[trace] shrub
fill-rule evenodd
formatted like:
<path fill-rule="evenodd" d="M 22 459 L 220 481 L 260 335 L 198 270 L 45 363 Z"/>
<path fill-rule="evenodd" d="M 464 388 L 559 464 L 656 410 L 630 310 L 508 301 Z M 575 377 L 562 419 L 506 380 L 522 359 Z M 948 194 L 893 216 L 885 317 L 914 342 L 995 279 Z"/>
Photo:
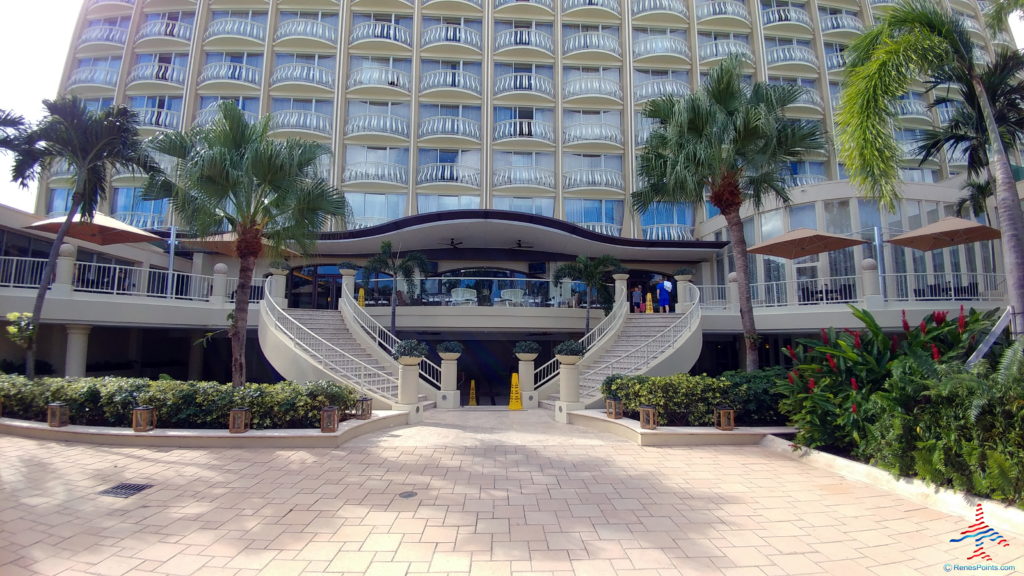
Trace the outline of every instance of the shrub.
<path fill-rule="evenodd" d="M 693 276 L 695 273 L 694 269 L 689 267 L 680 267 L 673 272 L 673 276 Z"/>
<path fill-rule="evenodd" d="M 342 261 L 337 264 L 337 268 L 340 270 L 344 269 L 357 270 L 357 271 L 361 269 L 361 265 L 354 263 L 350 261 Z"/>
<path fill-rule="evenodd" d="M 395 358 L 404 357 L 425 357 L 428 352 L 427 346 L 423 343 L 417 340 L 408 339 L 400 341 L 394 350 L 393 355 Z"/>
<path fill-rule="evenodd" d="M 573 356 L 583 356 L 585 351 L 582 343 L 576 340 L 565 340 L 554 347 L 554 355 Z"/>
<path fill-rule="evenodd" d="M 752 372 L 738 371 L 724 372 L 720 377 L 732 383 L 731 402 L 737 413 L 736 420 L 746 426 L 776 426 L 785 425 L 786 419 L 778 407 L 784 396 L 776 390 L 779 380 L 785 378 L 786 370 L 781 367 L 771 367 Z"/>
<path fill-rule="evenodd" d="M 607 396 L 621 398 L 624 410 L 632 415 L 637 414 L 641 405 L 651 405 L 655 407 L 659 416 L 659 421 L 666 425 L 687 426 L 713 426 L 713 413 L 715 408 L 722 405 L 733 404 L 732 386 L 726 379 L 709 377 L 705 375 L 678 374 L 673 376 L 653 377 L 638 375 L 606 379 L 602 386 Z"/>
<path fill-rule="evenodd" d="M 536 354 L 540 352 L 541 348 L 537 342 L 533 341 L 518 341 L 514 346 L 514 354 Z"/>
<path fill-rule="evenodd" d="M 437 345 L 436 349 L 438 353 L 454 353 L 461 354 L 464 350 L 464 346 L 460 342 L 454 341 L 445 341 Z"/>

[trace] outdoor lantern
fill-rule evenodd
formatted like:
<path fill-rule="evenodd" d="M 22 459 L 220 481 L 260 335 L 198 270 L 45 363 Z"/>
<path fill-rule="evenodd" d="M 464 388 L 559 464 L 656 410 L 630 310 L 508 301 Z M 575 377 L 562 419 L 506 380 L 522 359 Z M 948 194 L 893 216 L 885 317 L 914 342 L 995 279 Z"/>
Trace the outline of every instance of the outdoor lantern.
<path fill-rule="evenodd" d="M 154 408 L 150 406 L 139 406 L 132 409 L 132 427 L 134 432 L 147 432 L 156 428 L 156 413 Z"/>
<path fill-rule="evenodd" d="M 47 419 L 48 425 L 51 427 L 63 427 L 69 425 L 69 408 L 67 404 L 63 402 L 56 402 L 48 404 Z"/>
<path fill-rule="evenodd" d="M 621 400 L 616 398 L 607 398 L 605 403 L 606 409 L 606 417 L 612 419 L 619 419 L 623 417 L 623 404 Z"/>
<path fill-rule="evenodd" d="M 639 407 L 640 424 L 641 428 L 651 430 L 656 429 L 658 425 L 656 407 L 649 405 L 643 405 Z"/>
<path fill-rule="evenodd" d="M 356 401 L 355 410 L 355 418 L 361 420 L 370 420 L 372 413 L 372 400 L 367 397 L 361 397 Z"/>
<path fill-rule="evenodd" d="M 249 409 L 244 407 L 240 408 L 234 408 L 230 410 L 229 419 L 229 433 L 245 433 L 250 429 L 251 421 L 251 413 Z"/>
<path fill-rule="evenodd" d="M 337 406 L 327 406 L 322 409 L 321 416 L 321 424 L 320 428 L 322 433 L 332 433 L 337 432 L 339 421 L 339 411 Z"/>
<path fill-rule="evenodd" d="M 735 410 L 727 406 L 719 406 L 714 413 L 714 424 L 717 429 L 727 431 L 735 429 Z"/>

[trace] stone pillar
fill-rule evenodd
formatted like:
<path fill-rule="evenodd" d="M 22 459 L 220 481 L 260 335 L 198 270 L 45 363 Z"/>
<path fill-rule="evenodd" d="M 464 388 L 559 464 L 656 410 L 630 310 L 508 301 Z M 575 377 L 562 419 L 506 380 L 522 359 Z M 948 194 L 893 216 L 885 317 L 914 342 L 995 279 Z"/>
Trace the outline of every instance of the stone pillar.
<path fill-rule="evenodd" d="M 861 263 L 861 276 L 864 306 L 867 308 L 875 309 L 882 308 L 884 304 L 884 300 L 880 293 L 878 265 L 874 259 L 866 258 Z"/>
<path fill-rule="evenodd" d="M 269 293 L 269 297 L 282 309 L 287 307 L 285 296 L 286 283 L 287 279 L 287 271 L 277 270 L 272 270 L 272 275 L 269 280 L 270 282 L 270 288 L 269 292 L 265 292 L 265 298 Z"/>
<path fill-rule="evenodd" d="M 59 249 L 59 256 L 56 264 L 55 277 L 50 290 L 50 295 L 58 297 L 71 297 L 73 289 L 75 261 L 77 252 L 77 248 L 70 244 L 64 243 Z"/>
<path fill-rule="evenodd" d="M 575 357 L 558 356 L 560 367 L 559 374 L 560 396 L 555 406 L 555 413 L 556 421 L 563 423 L 568 423 L 568 411 L 581 410 L 585 407 L 579 400 L 579 368 L 577 364 L 581 358 Z"/>
<path fill-rule="evenodd" d="M 443 353 L 441 365 L 441 389 L 438 397 L 437 404 L 438 408 L 453 409 L 461 407 L 461 398 L 457 386 L 458 360 L 459 355 L 452 353 Z"/>
<path fill-rule="evenodd" d="M 213 273 L 212 293 L 210 296 L 210 303 L 219 305 L 224 304 L 227 300 L 226 296 L 227 288 L 227 266 L 223 263 L 217 263 L 213 269 Z"/>
<path fill-rule="evenodd" d="M 358 299 L 354 289 L 356 270 L 344 268 L 340 270 L 343 277 L 343 289 L 346 293 L 352 295 L 353 299 Z M 338 300 L 339 308 L 342 304 L 344 297 L 343 297 Z"/>
<path fill-rule="evenodd" d="M 731 272 L 728 276 L 727 298 L 728 308 L 735 311 L 739 309 L 739 298 L 737 274 L 735 272 Z"/>
<path fill-rule="evenodd" d="M 137 279 L 138 285 L 138 293 L 144 295 L 148 294 L 149 290 L 149 280 L 150 264 L 147 262 L 142 264 L 137 273 L 139 275 Z"/>
<path fill-rule="evenodd" d="M 676 275 L 674 277 L 676 281 L 676 287 L 677 301 L 675 305 L 675 313 L 683 313 L 689 305 L 692 299 L 691 294 L 689 289 L 691 276 L 689 275 Z"/>
<path fill-rule="evenodd" d="M 399 382 L 398 402 L 393 408 L 400 411 L 405 411 L 409 413 L 408 423 L 413 424 L 422 421 L 423 417 L 422 409 L 418 401 L 419 367 L 420 357 L 400 357 L 398 378 Z"/>
<path fill-rule="evenodd" d="M 614 274 L 612 275 L 615 282 L 615 290 L 614 299 L 617 304 L 620 298 L 629 300 L 629 296 L 627 282 L 629 275 L 624 273 L 622 274 Z"/>
<path fill-rule="evenodd" d="M 189 347 L 188 372 L 187 378 L 192 381 L 197 381 L 202 379 L 203 360 L 205 347 L 199 342 L 206 334 L 201 331 L 192 331 L 188 333 L 187 340 Z"/>
<path fill-rule="evenodd" d="M 539 404 L 538 393 L 534 390 L 535 384 L 534 378 L 535 372 L 535 359 L 538 354 L 516 354 L 519 359 L 518 367 L 519 381 L 522 404 L 524 409 L 537 408 Z"/>
<path fill-rule="evenodd" d="M 84 377 L 86 373 L 86 366 L 88 346 L 88 337 L 92 327 L 88 325 L 70 324 L 65 326 L 67 335 L 65 366 L 65 377 Z"/>

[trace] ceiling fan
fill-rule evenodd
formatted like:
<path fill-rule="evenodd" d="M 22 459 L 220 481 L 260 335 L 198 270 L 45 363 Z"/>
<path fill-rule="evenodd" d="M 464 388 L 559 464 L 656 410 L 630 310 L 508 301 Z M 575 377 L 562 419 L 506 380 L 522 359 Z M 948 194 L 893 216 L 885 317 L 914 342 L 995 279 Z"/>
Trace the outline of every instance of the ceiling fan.
<path fill-rule="evenodd" d="M 516 240 L 516 242 L 514 246 L 511 247 L 514 249 L 530 249 L 534 248 L 534 245 L 524 244 L 522 240 Z"/>
<path fill-rule="evenodd" d="M 446 242 L 440 242 L 439 244 L 448 246 L 452 248 L 458 248 L 459 246 L 463 244 L 463 242 L 461 241 L 456 241 L 454 238 L 450 238 L 449 242 L 445 243 Z"/>

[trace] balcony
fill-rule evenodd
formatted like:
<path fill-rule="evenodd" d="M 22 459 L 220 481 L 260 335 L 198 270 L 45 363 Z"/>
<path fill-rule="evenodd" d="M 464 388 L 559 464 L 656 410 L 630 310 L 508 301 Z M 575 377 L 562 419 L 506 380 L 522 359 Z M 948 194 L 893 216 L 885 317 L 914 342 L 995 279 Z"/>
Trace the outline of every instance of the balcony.
<path fill-rule="evenodd" d="M 397 187 L 405 187 L 408 183 L 408 167 L 404 164 L 400 164 L 384 162 L 347 162 L 341 179 L 347 184 L 359 183 L 367 187 L 380 187 L 393 189 Z"/>
<path fill-rule="evenodd" d="M 957 107 L 946 106 L 936 108 L 941 125 L 942 124 L 949 124 L 953 119 L 956 113 Z"/>
<path fill-rule="evenodd" d="M 479 121 L 459 116 L 432 116 L 421 119 L 418 131 L 418 136 L 421 140 L 442 143 L 450 141 L 454 143 L 462 143 L 459 141 L 468 141 L 478 144 L 481 140 L 481 126 Z"/>
<path fill-rule="evenodd" d="M 608 169 L 597 169 L 587 168 L 585 169 L 565 170 L 563 176 L 563 190 L 570 190 L 596 188 L 619 190 L 623 190 L 624 186 L 623 176 L 621 170 Z"/>
<path fill-rule="evenodd" d="M 495 0 L 495 13 L 502 16 L 523 17 L 549 16 L 553 14 L 555 10 L 553 0 Z"/>
<path fill-rule="evenodd" d="M 886 9 L 894 7 L 897 5 L 899 0 L 869 0 L 870 6 L 874 9 Z"/>
<path fill-rule="evenodd" d="M 555 190 L 555 175 L 553 169 L 534 166 L 503 166 L 493 168 L 493 187 L 498 188 L 541 188 L 549 190 Z"/>
<path fill-rule="evenodd" d="M 436 52 L 442 54 L 449 54 L 455 56 L 480 54 L 482 47 L 482 38 L 480 32 L 466 26 L 450 25 L 437 25 L 426 29 L 422 32 L 421 45 L 425 52 L 430 53 Z M 434 50 L 425 50 L 435 46 Z"/>
<path fill-rule="evenodd" d="M 415 3 L 411 0 L 351 0 L 351 7 L 356 10 L 361 11 L 374 11 L 384 13 L 411 13 L 414 9 Z"/>
<path fill-rule="evenodd" d="M 294 44 L 299 47 L 306 42 L 311 41 L 332 47 L 337 46 L 338 26 L 316 20 L 297 18 L 283 21 L 278 24 L 274 39 L 274 43 L 279 43 L 286 48 Z"/>
<path fill-rule="evenodd" d="M 766 63 L 770 70 L 783 72 L 817 71 L 819 62 L 814 50 L 808 47 L 796 45 L 786 45 L 767 48 L 765 54 Z"/>
<path fill-rule="evenodd" d="M 589 20 L 606 20 L 612 18 L 618 19 L 620 14 L 620 5 L 619 0 L 562 0 L 562 10 L 563 16 L 569 16 L 574 19 L 579 18 Z"/>
<path fill-rule="evenodd" d="M 197 114 L 196 120 L 194 125 L 197 127 L 201 127 L 208 126 L 221 117 L 220 112 L 217 106 L 213 106 L 200 110 Z M 257 114 L 247 111 L 242 111 L 243 116 L 247 122 L 252 123 L 256 122 L 258 118 Z"/>
<path fill-rule="evenodd" d="M 141 229 L 148 229 L 161 228 L 167 226 L 169 222 L 166 215 L 147 212 L 117 212 L 110 215 L 117 220 L 128 225 Z"/>
<path fill-rule="evenodd" d="M 425 185 L 442 184 L 480 188 L 480 172 L 479 168 L 450 163 L 433 163 L 420 166 L 417 171 L 417 185 Z"/>
<path fill-rule="evenodd" d="M 656 224 L 652 225 L 642 226 L 642 235 L 645 240 L 654 240 L 685 241 L 694 240 L 694 227 L 690 225 L 680 224 Z"/>
<path fill-rule="evenodd" d="M 576 222 L 575 225 L 597 233 L 616 237 L 621 236 L 622 226 L 618 224 L 599 222 Z"/>
<path fill-rule="evenodd" d="M 269 81 L 273 87 L 290 84 L 299 84 L 321 88 L 327 91 L 333 91 L 335 84 L 335 77 L 336 71 L 332 69 L 307 63 L 294 62 L 276 66 Z"/>
<path fill-rule="evenodd" d="M 208 47 L 238 45 L 248 47 L 252 45 L 250 41 L 261 44 L 266 41 L 267 29 L 265 24 L 248 19 L 238 18 L 224 18 L 211 21 L 208 25 L 204 40 L 208 43 Z M 237 43 L 240 38 L 243 42 Z"/>
<path fill-rule="evenodd" d="M 495 96 L 512 95 L 520 95 L 523 99 L 544 100 L 548 101 L 554 99 L 553 82 L 551 78 L 539 74 L 522 72 L 505 74 L 496 78 L 495 87 Z"/>
<path fill-rule="evenodd" d="M 148 48 L 184 48 L 192 39 L 195 27 L 191 24 L 172 20 L 157 20 L 143 23 L 137 32 L 136 43 Z"/>
<path fill-rule="evenodd" d="M 620 102 L 622 98 L 621 86 L 618 80 L 609 78 L 588 76 L 565 79 L 563 83 L 563 100 L 579 100 L 578 104 L 584 104 L 588 102 L 598 103 L 611 101 Z"/>
<path fill-rule="evenodd" d="M 608 56 L 621 57 L 621 50 L 618 36 L 611 33 L 592 31 L 571 34 L 563 39 L 563 56 L 575 55 L 579 57 L 589 57 L 594 60 L 608 60 Z"/>
<path fill-rule="evenodd" d="M 690 93 L 690 86 L 686 81 L 666 78 L 645 81 L 634 84 L 634 100 L 639 103 L 665 96 L 682 97 Z"/>
<path fill-rule="evenodd" d="M 633 58 L 645 64 L 657 64 L 672 65 L 690 62 L 690 50 L 688 42 L 682 37 L 658 35 L 635 38 L 633 45 Z"/>
<path fill-rule="evenodd" d="M 361 68 L 350 69 L 348 81 L 348 90 L 371 97 L 381 96 L 385 97 L 393 95 L 405 95 L 410 93 L 411 86 L 409 72 L 391 67 L 365 66 Z"/>
<path fill-rule="evenodd" d="M 388 22 L 376 22 L 372 21 L 358 23 L 353 27 L 350 37 L 350 46 L 365 49 L 375 49 L 388 51 L 393 50 L 395 45 L 412 49 L 412 38 L 410 30 L 406 27 Z"/>
<path fill-rule="evenodd" d="M 410 136 L 408 117 L 391 114 L 360 114 L 350 116 L 346 119 L 345 134 L 353 143 L 368 139 L 358 136 L 373 136 L 368 140 L 397 141 L 407 141 Z"/>
<path fill-rule="evenodd" d="M 422 74 L 420 86 L 420 92 L 424 94 L 436 91 L 438 96 L 454 99 L 465 99 L 466 93 L 479 97 L 482 93 L 482 88 L 480 78 L 477 74 L 461 70 L 434 70 Z"/>
<path fill-rule="evenodd" d="M 830 72 L 839 73 L 845 71 L 846 63 L 846 59 L 844 53 L 830 53 L 825 55 L 825 62 L 827 71 Z"/>
<path fill-rule="evenodd" d="M 810 16 L 805 9 L 790 6 L 765 9 L 761 9 L 761 19 L 763 28 L 771 33 L 794 34 L 806 34 L 813 28 Z"/>
<path fill-rule="evenodd" d="M 1008 34 L 1004 32 L 999 32 L 993 36 L 991 40 L 993 44 L 997 44 L 1009 48 L 1014 49 L 1016 48 L 1016 44 L 1013 38 Z"/>
<path fill-rule="evenodd" d="M 688 24 L 689 18 L 687 4 L 684 0 L 630 0 L 631 10 L 634 23 Z"/>
<path fill-rule="evenodd" d="M 785 186 L 788 188 L 796 188 L 815 185 L 824 183 L 828 181 L 828 177 L 824 175 L 805 174 L 789 175 L 785 179 Z"/>
<path fill-rule="evenodd" d="M 219 83 L 242 84 L 257 88 L 260 86 L 262 77 L 262 68 L 245 64 L 229 62 L 218 62 L 204 65 L 198 80 L 198 84 Z"/>
<path fill-rule="evenodd" d="M 900 100 L 895 103 L 894 108 L 897 115 L 901 120 L 920 123 L 931 124 L 931 116 L 925 103 L 917 100 Z"/>
<path fill-rule="evenodd" d="M 482 11 L 482 0 L 423 0 L 422 4 L 425 12 L 434 12 L 448 14 L 461 14 L 467 11 L 478 12 Z"/>
<path fill-rule="evenodd" d="M 823 37 L 828 40 L 837 40 L 848 43 L 853 41 L 858 36 L 863 34 L 865 27 L 861 19 L 853 15 L 841 14 L 836 14 L 821 18 L 821 26 Z"/>
<path fill-rule="evenodd" d="M 181 112 L 157 108 L 133 108 L 138 120 L 140 126 L 168 130 L 177 130 L 181 129 Z"/>
<path fill-rule="evenodd" d="M 73 70 L 70 75 L 68 82 L 68 88 L 88 90 L 90 88 L 94 88 L 113 89 L 117 85 L 119 74 L 119 70 L 106 67 L 84 67 Z"/>
<path fill-rule="evenodd" d="M 739 28 L 748 29 L 752 23 L 746 4 L 735 0 L 712 0 L 705 2 L 701 2 L 696 5 L 697 19 L 698 23 L 703 26 L 711 26 L 727 28 Z"/>
<path fill-rule="evenodd" d="M 71 178 L 75 173 L 68 162 L 62 159 L 59 159 L 50 164 L 48 175 L 50 179 L 58 179 Z"/>
<path fill-rule="evenodd" d="M 951 166 L 967 166 L 969 163 L 969 157 L 966 151 L 957 151 L 955 152 L 947 148 L 945 152 L 947 164 Z"/>
<path fill-rule="evenodd" d="M 187 69 L 183 66 L 172 65 L 153 62 L 134 65 L 127 78 L 127 83 L 131 85 L 139 83 L 154 83 L 160 85 L 170 84 L 176 86 L 183 87 L 186 79 Z"/>
<path fill-rule="evenodd" d="M 615 124 L 600 122 L 578 122 L 567 124 L 563 128 L 563 144 L 567 145 L 582 144 L 589 144 L 616 149 L 621 148 L 623 140 L 621 127 Z"/>
<path fill-rule="evenodd" d="M 79 39 L 78 44 L 80 55 L 102 53 L 100 52 L 109 51 L 112 46 L 120 48 L 124 47 L 127 41 L 128 31 L 126 28 L 111 26 L 93 26 L 85 29 Z"/>
<path fill-rule="evenodd" d="M 270 130 L 280 132 L 290 132 L 306 136 L 310 133 L 330 137 L 333 130 L 333 120 L 330 115 L 304 110 L 280 110 L 271 113 Z"/>
<path fill-rule="evenodd" d="M 554 47 L 551 35 L 541 30 L 514 28 L 497 32 L 495 39 L 495 52 L 508 56 L 526 56 L 539 53 L 549 56 L 554 56 Z"/>
<path fill-rule="evenodd" d="M 553 124 L 543 121 L 524 119 L 513 119 L 497 122 L 494 127 L 494 142 L 500 142 L 514 140 L 539 141 L 555 145 L 555 134 Z"/>
<path fill-rule="evenodd" d="M 819 113 L 824 111 L 824 106 L 823 101 L 819 93 L 813 89 L 806 89 L 799 97 L 792 107 L 803 107 L 812 109 Z"/>
<path fill-rule="evenodd" d="M 705 43 L 699 46 L 699 56 L 702 63 L 723 59 L 733 54 L 738 54 L 744 57 L 745 60 L 752 61 L 753 56 L 749 45 L 741 41 L 735 40 L 720 40 Z"/>
<path fill-rule="evenodd" d="M 87 15 L 98 18 L 102 17 L 122 15 L 130 15 L 135 5 L 135 0 L 87 0 L 86 5 Z"/>

